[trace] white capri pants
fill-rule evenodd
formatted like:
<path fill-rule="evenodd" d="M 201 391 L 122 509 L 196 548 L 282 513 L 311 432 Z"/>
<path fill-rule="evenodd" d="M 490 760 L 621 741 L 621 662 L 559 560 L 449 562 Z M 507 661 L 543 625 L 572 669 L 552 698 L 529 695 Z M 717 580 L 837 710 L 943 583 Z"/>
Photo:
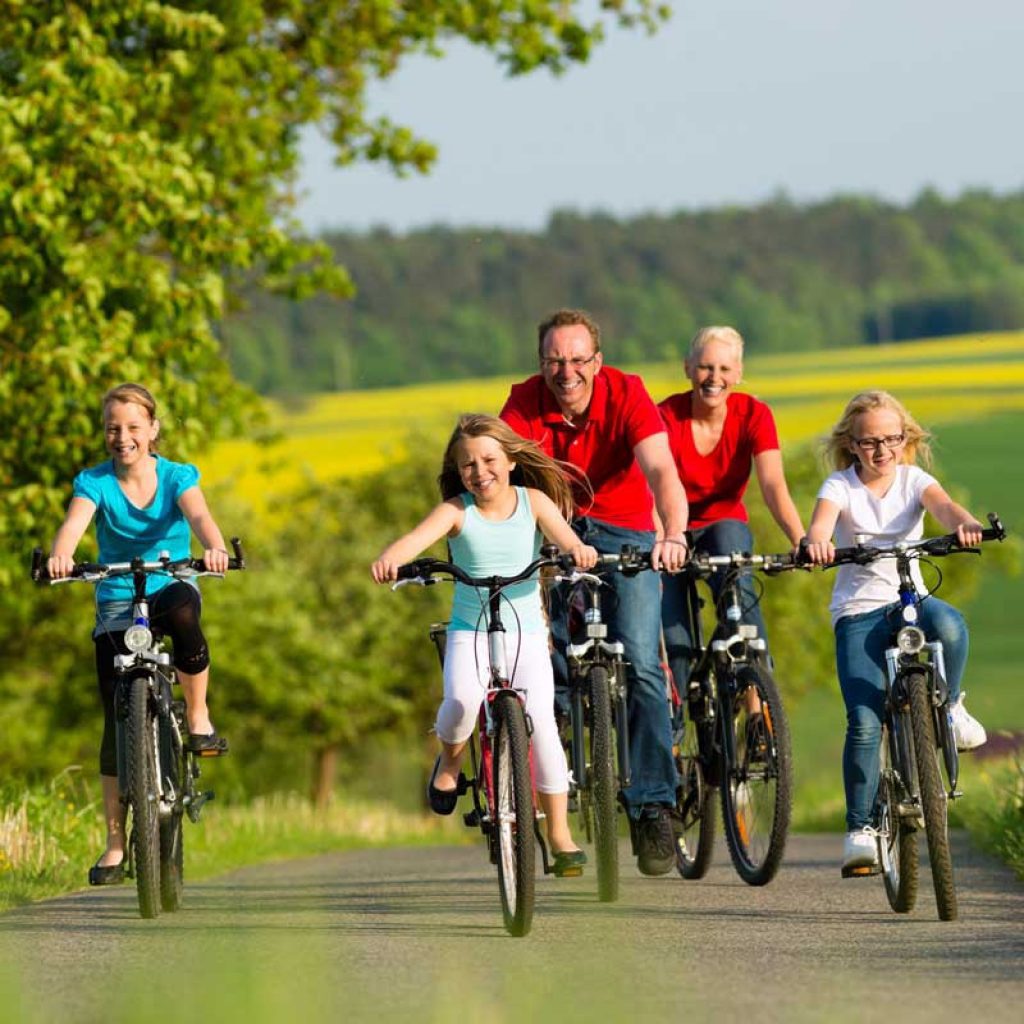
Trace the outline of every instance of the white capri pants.
<path fill-rule="evenodd" d="M 554 684 L 547 632 L 523 633 L 508 632 L 504 636 L 512 684 L 525 692 L 526 710 L 533 723 L 532 742 L 536 789 L 543 793 L 557 794 L 568 792 L 568 775 L 565 754 L 558 735 L 554 712 Z M 489 677 L 488 633 L 457 630 L 447 633 L 444 672 L 444 696 L 437 715 L 435 730 L 441 740 L 450 744 L 464 743 L 471 736 L 486 691 Z"/>

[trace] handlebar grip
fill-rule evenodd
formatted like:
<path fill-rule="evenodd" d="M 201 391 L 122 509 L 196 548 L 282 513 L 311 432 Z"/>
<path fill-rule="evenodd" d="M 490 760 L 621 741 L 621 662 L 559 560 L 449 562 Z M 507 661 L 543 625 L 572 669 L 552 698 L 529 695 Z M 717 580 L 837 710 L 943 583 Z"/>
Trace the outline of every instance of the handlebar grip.
<path fill-rule="evenodd" d="M 423 575 L 423 571 L 426 563 L 424 559 L 418 559 L 406 564 L 399 566 L 397 572 L 397 580 L 409 579 L 413 579 Z"/>
<path fill-rule="evenodd" d="M 235 557 L 235 565 L 232 567 L 240 570 L 246 568 L 245 555 L 240 537 L 232 537 L 230 541 Z"/>
<path fill-rule="evenodd" d="M 44 553 L 42 547 L 35 547 L 32 551 L 30 575 L 33 582 L 40 582 L 43 575 L 43 561 Z"/>

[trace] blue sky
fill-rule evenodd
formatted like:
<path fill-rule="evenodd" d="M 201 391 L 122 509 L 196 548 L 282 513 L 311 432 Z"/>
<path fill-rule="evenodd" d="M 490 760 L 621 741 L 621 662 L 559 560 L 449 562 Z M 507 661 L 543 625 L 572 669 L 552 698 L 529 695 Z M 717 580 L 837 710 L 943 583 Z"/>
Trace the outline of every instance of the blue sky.
<path fill-rule="evenodd" d="M 440 156 L 430 176 L 397 179 L 383 167 L 332 168 L 328 145 L 312 131 L 304 140 L 299 215 L 309 229 L 389 227 L 397 232 L 436 223 L 539 229 L 556 208 L 621 215 L 755 203 L 782 191 L 798 202 L 854 191 L 903 202 L 928 185 L 950 195 L 974 186 L 1004 191 L 1024 188 L 1024 85 L 1020 74 L 1024 39 L 1024 3 L 1013 0 L 719 0 L 701 3 L 676 1 L 673 19 L 654 37 L 614 30 L 588 63 L 557 79 L 545 73 L 510 81 L 490 56 L 456 44 L 442 60 L 416 59 L 371 92 L 371 108 L 411 127 L 440 146 Z"/>

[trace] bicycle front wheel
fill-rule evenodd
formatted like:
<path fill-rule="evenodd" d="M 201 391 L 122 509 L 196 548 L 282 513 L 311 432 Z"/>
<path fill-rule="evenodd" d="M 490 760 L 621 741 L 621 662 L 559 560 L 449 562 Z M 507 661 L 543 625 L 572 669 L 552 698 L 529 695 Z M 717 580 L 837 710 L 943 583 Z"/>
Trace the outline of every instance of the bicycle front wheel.
<path fill-rule="evenodd" d="M 143 918 L 154 918 L 160 914 L 160 848 L 159 795 L 156 770 L 158 737 L 156 717 L 150 699 L 149 678 L 137 677 L 129 682 L 130 689 L 124 734 L 126 743 L 127 797 L 132 820 L 130 843 L 135 873 L 140 913 Z"/>
<path fill-rule="evenodd" d="M 715 793 L 706 776 L 704 757 L 700 748 L 700 731 L 705 725 L 695 721 L 693 716 L 687 712 L 675 757 L 679 780 L 677 799 L 677 810 L 681 825 L 676 841 L 676 864 L 678 872 L 684 879 L 696 880 L 704 877 L 711 863 L 715 833 Z"/>
<path fill-rule="evenodd" d="M 938 752 L 928 674 L 920 670 L 911 670 L 905 676 L 910 708 L 921 805 L 924 819 L 931 870 L 939 918 L 944 921 L 956 919 L 959 915 L 948 832 L 947 799 L 938 762 Z"/>
<path fill-rule="evenodd" d="M 590 805 L 593 814 L 599 900 L 603 902 L 616 901 L 619 895 L 618 818 L 610 685 L 609 673 L 605 667 L 599 665 L 592 668 L 588 676 L 588 686 L 590 702 L 590 763 L 588 767 L 588 784 L 592 797 Z"/>
<path fill-rule="evenodd" d="M 513 936 L 524 936 L 530 931 L 534 907 L 534 880 L 535 866 L 533 794 L 529 758 L 528 736 L 524 711 L 516 695 L 510 691 L 498 695 L 494 703 L 493 791 L 499 882 L 505 927 Z"/>
<path fill-rule="evenodd" d="M 918 883 L 917 827 L 904 816 L 904 807 L 910 803 L 905 786 L 916 776 L 916 767 L 912 764 L 900 766 L 900 747 L 891 732 L 891 728 L 899 732 L 910 728 L 909 717 L 904 712 L 895 712 L 898 716 L 894 726 L 884 726 L 881 750 L 881 772 L 879 784 L 877 821 L 880 860 L 886 893 L 891 907 L 896 913 L 906 913 L 912 910 L 916 902 Z M 914 758 L 908 744 L 903 743 L 902 752 Z"/>
<path fill-rule="evenodd" d="M 735 867 L 741 878 L 750 885 L 765 885 L 774 878 L 783 857 L 791 810 L 792 770 L 789 728 L 775 681 L 763 664 L 756 662 L 738 667 L 736 678 L 738 685 L 730 698 L 731 705 L 720 718 L 721 729 L 733 731 L 723 744 L 723 752 L 733 751 L 731 762 L 724 766 L 721 794 L 723 820 L 728 848 Z"/>

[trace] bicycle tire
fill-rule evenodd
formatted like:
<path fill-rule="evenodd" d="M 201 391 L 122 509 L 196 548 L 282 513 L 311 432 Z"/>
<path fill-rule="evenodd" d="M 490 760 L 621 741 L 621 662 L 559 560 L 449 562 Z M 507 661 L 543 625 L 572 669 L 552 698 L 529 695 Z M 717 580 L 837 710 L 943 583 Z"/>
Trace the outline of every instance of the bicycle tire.
<path fill-rule="evenodd" d="M 180 908 L 183 896 L 183 787 L 188 767 L 179 739 L 172 734 L 165 745 L 170 752 L 167 762 L 162 766 L 170 788 L 176 796 L 175 803 L 170 815 L 160 821 L 160 892 L 162 909 L 167 912 L 175 912 Z M 171 733 L 169 722 L 164 724 Z"/>
<path fill-rule="evenodd" d="M 890 745 L 894 742 L 886 725 L 883 730 L 876 826 L 879 832 L 879 855 L 886 895 L 892 910 L 898 913 L 909 913 L 916 905 L 919 877 L 918 830 L 900 814 L 900 805 L 906 802 L 907 792 L 906 781 L 913 785 L 917 766 L 894 764 Z M 909 728 L 906 713 L 896 712 L 900 717 L 896 728 Z M 909 772 L 907 780 L 902 777 Z"/>
<path fill-rule="evenodd" d="M 525 936 L 531 929 L 534 906 L 534 876 L 535 864 L 533 795 L 525 714 L 517 696 L 510 691 L 497 695 L 494 704 L 493 789 L 495 802 L 493 827 L 496 831 L 499 883 L 505 928 L 513 936 Z"/>
<path fill-rule="evenodd" d="M 597 867 L 598 895 L 600 902 L 613 902 L 619 897 L 618 826 L 618 807 L 609 673 L 604 666 L 596 665 L 589 670 L 587 681 L 590 704 L 590 763 L 588 767 L 588 787 L 592 793 L 589 804 L 593 817 L 593 830 Z"/>
<path fill-rule="evenodd" d="M 127 798 L 132 820 L 130 839 L 140 913 L 143 918 L 156 918 L 161 911 L 160 890 L 160 827 L 158 810 L 159 798 L 156 774 L 157 721 L 150 699 L 149 677 L 141 676 L 131 679 L 124 735 L 126 743 Z"/>
<path fill-rule="evenodd" d="M 700 732 L 704 724 L 696 722 L 691 714 L 686 714 L 676 756 L 676 766 L 680 781 L 677 793 L 677 812 L 680 824 L 676 842 L 676 868 L 681 877 L 688 880 L 698 880 L 704 877 L 711 863 L 716 829 L 716 788 L 709 784 L 704 768 L 704 754 L 700 748 Z"/>
<path fill-rule="evenodd" d="M 738 667 L 736 677 L 740 685 L 730 699 L 732 704 L 720 717 L 720 728 L 733 730 L 733 743 L 723 745 L 723 752 L 730 749 L 734 752 L 734 763 L 722 765 L 721 803 L 726 841 L 736 871 L 744 881 L 753 886 L 765 885 L 773 879 L 781 863 L 788 833 L 792 794 L 792 761 L 788 723 L 774 678 L 763 664 L 755 662 Z M 747 709 L 746 690 L 755 687 L 762 706 L 760 727 Z M 758 749 L 748 748 L 748 737 L 757 734 Z"/>
<path fill-rule="evenodd" d="M 906 673 L 906 686 L 909 699 L 919 790 L 934 890 L 939 919 L 944 921 L 955 920 L 958 915 L 957 897 L 948 834 L 947 799 L 938 762 L 939 753 L 936 736 L 928 675 L 924 670 L 911 670 Z"/>

